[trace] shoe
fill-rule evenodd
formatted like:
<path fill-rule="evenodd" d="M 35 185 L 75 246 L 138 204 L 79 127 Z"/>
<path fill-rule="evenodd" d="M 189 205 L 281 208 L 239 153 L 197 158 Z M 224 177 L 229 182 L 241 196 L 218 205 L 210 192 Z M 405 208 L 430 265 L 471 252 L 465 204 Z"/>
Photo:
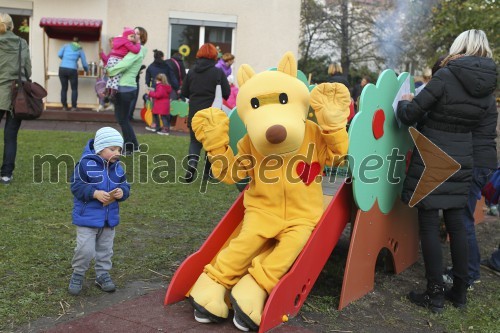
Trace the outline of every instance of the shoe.
<path fill-rule="evenodd" d="M 487 215 L 494 216 L 499 216 L 498 206 L 496 205 L 492 205 L 487 212 Z"/>
<path fill-rule="evenodd" d="M 72 295 L 77 295 L 81 292 L 83 284 L 84 278 L 84 276 L 79 274 L 73 273 L 71 277 L 68 289 L 68 292 Z"/>
<path fill-rule="evenodd" d="M 96 107 L 96 112 L 101 112 L 105 110 L 104 106 L 103 105 L 99 105 L 97 109 Z"/>
<path fill-rule="evenodd" d="M 184 183 L 188 184 L 192 183 L 196 179 L 197 169 L 193 167 L 188 167 L 188 171 L 187 171 L 185 176 L 184 179 Z"/>
<path fill-rule="evenodd" d="M 157 127 L 155 123 L 151 123 L 151 125 L 150 126 L 146 126 L 145 129 L 149 131 L 157 132 L 158 131 Z"/>
<path fill-rule="evenodd" d="M 95 282 L 96 285 L 106 292 L 112 292 L 116 290 L 116 287 L 111 278 L 109 274 L 110 273 L 104 273 L 96 277 Z"/>
<path fill-rule="evenodd" d="M 114 111 L 115 109 L 114 104 L 110 103 L 109 105 L 104 108 L 104 111 Z"/>
<path fill-rule="evenodd" d="M 0 183 L 5 185 L 9 185 L 11 182 L 13 178 L 13 176 L 2 176 L 0 179 Z"/>
<path fill-rule="evenodd" d="M 122 155 L 125 156 L 130 156 L 134 154 L 135 153 L 139 153 L 141 152 L 140 149 L 136 149 L 132 151 L 124 151 Z"/>
<path fill-rule="evenodd" d="M 468 287 L 466 283 L 459 279 L 455 279 L 455 281 L 452 288 L 446 291 L 444 295 L 446 300 L 450 301 L 454 307 L 461 309 L 464 309 L 466 306 L 467 300 L 466 302 L 467 287 Z"/>
<path fill-rule="evenodd" d="M 162 135 L 169 135 L 169 131 L 165 128 L 163 128 L 159 131 L 157 131 L 157 134 Z"/>
<path fill-rule="evenodd" d="M 485 268 L 498 276 L 500 276 L 500 270 L 496 269 L 491 263 L 489 259 L 483 259 L 485 260 L 481 260 L 480 265 L 484 268 Z"/>
<path fill-rule="evenodd" d="M 68 107 L 64 106 L 62 107 L 62 111 L 69 111 Z"/>
<path fill-rule="evenodd" d="M 419 306 L 428 308 L 434 313 L 442 313 L 444 309 L 444 301 L 445 295 L 444 286 L 437 284 L 429 284 L 425 292 L 421 293 L 417 293 L 413 291 L 409 292 L 408 298 L 411 302 Z"/>
<path fill-rule="evenodd" d="M 200 323 L 212 323 L 212 319 L 211 321 L 208 315 L 204 314 L 201 312 L 195 309 L 194 312 L 194 316 L 196 321 Z"/>
<path fill-rule="evenodd" d="M 447 284 L 453 284 L 453 274 L 452 267 L 450 266 L 448 266 L 444 272 L 443 275 L 443 281 Z"/>
<path fill-rule="evenodd" d="M 75 107 L 73 107 L 69 110 L 72 111 L 79 111 L 79 109 Z"/>

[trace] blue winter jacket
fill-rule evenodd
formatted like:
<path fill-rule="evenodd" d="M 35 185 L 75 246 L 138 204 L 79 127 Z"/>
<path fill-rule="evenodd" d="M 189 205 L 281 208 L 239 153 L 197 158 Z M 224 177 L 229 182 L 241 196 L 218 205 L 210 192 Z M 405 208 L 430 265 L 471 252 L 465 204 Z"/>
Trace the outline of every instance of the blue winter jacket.
<path fill-rule="evenodd" d="M 74 196 L 74 205 L 72 215 L 73 224 L 80 226 L 100 228 L 107 226 L 114 227 L 119 224 L 119 206 L 118 201 L 124 201 L 129 197 L 130 191 L 130 185 L 126 180 L 125 172 L 119 161 L 112 163 L 107 168 L 107 162 L 95 153 L 93 145 L 95 139 L 90 139 L 87 144 L 80 160 L 75 167 L 75 171 L 71 177 L 71 190 Z M 116 188 L 121 188 L 123 192 L 123 197 L 119 200 L 113 202 L 105 207 L 99 200 L 93 198 L 93 194 L 97 190 L 111 191 Z"/>
<path fill-rule="evenodd" d="M 58 57 L 62 59 L 60 67 L 65 68 L 73 69 L 78 70 L 78 60 L 81 58 L 82 66 L 87 73 L 88 71 L 88 66 L 85 54 L 81 47 L 75 50 L 71 43 L 65 45 L 58 51 Z"/>

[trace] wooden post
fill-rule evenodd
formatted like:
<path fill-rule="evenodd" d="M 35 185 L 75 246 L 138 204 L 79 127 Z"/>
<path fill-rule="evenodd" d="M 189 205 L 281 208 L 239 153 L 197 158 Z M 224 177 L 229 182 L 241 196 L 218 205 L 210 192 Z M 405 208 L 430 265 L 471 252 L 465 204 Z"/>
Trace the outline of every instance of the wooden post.
<path fill-rule="evenodd" d="M 310 86 L 312 78 L 312 73 L 309 73 L 308 78 L 308 83 Z"/>
<path fill-rule="evenodd" d="M 46 42 L 46 33 L 45 28 L 44 26 L 43 33 L 43 53 L 44 73 L 44 87 L 46 91 L 48 88 L 48 77 L 47 62 L 46 49 L 47 51 Z M 45 111 L 47 106 L 44 102 L 44 109 Z"/>

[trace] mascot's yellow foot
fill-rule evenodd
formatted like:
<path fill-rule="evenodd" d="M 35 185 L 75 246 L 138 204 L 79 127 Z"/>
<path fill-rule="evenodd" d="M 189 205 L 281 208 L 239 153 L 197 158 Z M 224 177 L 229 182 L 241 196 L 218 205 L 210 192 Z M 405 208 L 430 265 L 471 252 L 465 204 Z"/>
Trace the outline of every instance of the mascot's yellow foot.
<path fill-rule="evenodd" d="M 234 286 L 231 292 L 230 298 L 235 312 L 233 322 L 237 328 L 243 331 L 249 331 L 247 330 L 257 331 L 260 324 L 263 310 L 267 297 L 267 292 L 261 288 L 250 274 L 247 274 Z"/>
<path fill-rule="evenodd" d="M 220 322 L 228 317 L 228 307 L 224 299 L 226 291 L 226 288 L 213 280 L 206 273 L 202 273 L 192 288 L 189 299 L 195 310 L 195 320 L 202 323 Z"/>

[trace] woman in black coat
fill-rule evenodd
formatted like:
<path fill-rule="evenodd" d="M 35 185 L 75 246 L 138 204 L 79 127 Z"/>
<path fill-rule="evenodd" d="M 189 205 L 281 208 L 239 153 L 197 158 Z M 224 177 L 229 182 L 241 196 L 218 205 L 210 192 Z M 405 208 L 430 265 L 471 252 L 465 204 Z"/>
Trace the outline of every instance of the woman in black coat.
<path fill-rule="evenodd" d="M 408 126 L 419 122 L 421 133 L 461 165 L 461 169 L 435 189 L 427 196 L 417 203 L 421 247 L 426 270 L 427 290 L 422 293 L 410 292 L 409 297 L 410 301 L 420 306 L 429 307 L 434 313 L 443 311 L 445 297 L 457 307 L 465 307 L 468 273 L 467 261 L 468 255 L 466 232 L 463 221 L 474 164 L 473 132 L 495 131 L 496 124 L 488 124 L 497 119 L 487 116 L 496 112 L 495 98 L 493 94 L 496 87 L 496 68 L 486 36 L 482 30 L 470 30 L 462 33 L 456 38 L 450 49 L 449 55 L 443 62 L 442 67 L 432 78 L 423 90 L 413 99 L 413 95 L 405 95 L 398 105 L 397 114 L 400 120 Z M 440 219 L 438 215 L 442 208 L 446 229 L 450 237 L 450 245 L 454 274 L 453 288 L 445 293 L 442 275 L 442 253 L 439 234 Z M 425 167 L 419 152 L 415 148 L 403 187 L 402 200 L 408 204 L 413 194 Z"/>
<path fill-rule="evenodd" d="M 344 84 L 350 91 L 350 85 L 347 79 L 343 74 L 343 71 L 341 66 L 337 63 L 333 63 L 329 65 L 328 70 L 328 77 L 327 81 L 330 83 L 340 83 Z"/>
<path fill-rule="evenodd" d="M 181 94 L 185 97 L 189 99 L 188 127 L 190 131 L 190 140 L 187 172 L 185 178 L 185 183 L 192 183 L 195 179 L 197 166 L 202 145 L 196 138 L 191 126 L 191 122 L 196 112 L 212 106 L 216 93 L 216 86 L 220 84 L 223 98 L 226 99 L 230 96 L 230 87 L 226 77 L 221 69 L 215 67 L 218 54 L 217 50 L 214 45 L 206 42 L 198 51 L 196 55 L 197 60 L 194 67 L 188 72 L 182 85 Z M 204 170 L 204 178 L 207 179 L 209 175 L 210 165 L 207 159 Z"/>

